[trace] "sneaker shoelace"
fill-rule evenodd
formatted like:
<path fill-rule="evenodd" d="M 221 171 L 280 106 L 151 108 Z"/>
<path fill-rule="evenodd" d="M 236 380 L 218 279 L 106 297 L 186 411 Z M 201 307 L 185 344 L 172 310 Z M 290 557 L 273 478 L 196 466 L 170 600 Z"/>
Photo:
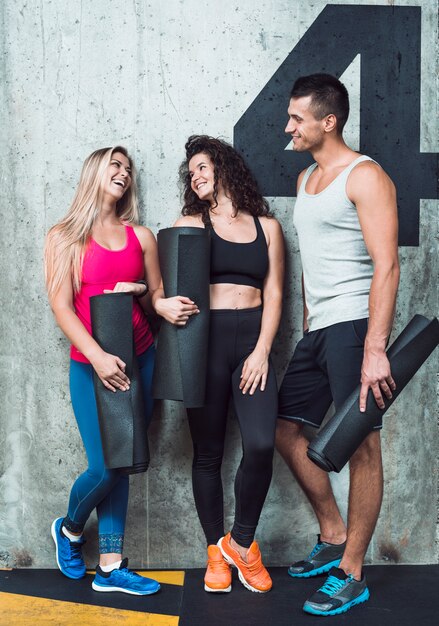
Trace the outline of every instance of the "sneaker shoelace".
<path fill-rule="evenodd" d="M 73 560 L 82 561 L 82 552 L 81 554 L 82 543 L 78 542 L 71 542 L 69 541 L 70 554 L 70 558 Z"/>
<path fill-rule="evenodd" d="M 136 572 L 132 571 L 127 568 L 123 568 L 118 570 L 114 570 L 124 577 L 126 579 L 132 580 L 136 580 L 139 578 L 141 578 Z"/>
<path fill-rule="evenodd" d="M 323 586 L 318 590 L 329 596 L 332 596 L 342 589 L 345 585 L 352 581 L 353 577 L 350 573 L 346 579 L 342 580 L 334 576 L 329 576 L 327 580 Z"/>
<path fill-rule="evenodd" d="M 307 558 L 307 560 L 311 560 L 323 547 L 323 544 L 321 543 L 317 543 Z"/>

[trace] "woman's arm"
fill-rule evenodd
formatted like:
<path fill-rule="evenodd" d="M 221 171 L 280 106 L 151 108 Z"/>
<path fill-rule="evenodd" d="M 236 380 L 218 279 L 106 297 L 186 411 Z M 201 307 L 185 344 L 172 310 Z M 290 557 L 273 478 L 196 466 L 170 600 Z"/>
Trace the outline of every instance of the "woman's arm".
<path fill-rule="evenodd" d="M 260 384 L 261 392 L 265 389 L 269 365 L 268 360 L 274 338 L 280 322 L 282 307 L 284 271 L 284 241 L 281 227 L 277 220 L 270 218 L 265 218 L 262 225 L 267 237 L 269 264 L 269 270 L 264 282 L 262 297 L 263 297 L 263 310 L 260 334 L 255 348 L 246 360 L 242 369 L 240 388 L 244 395 L 248 390 L 251 396 Z"/>
<path fill-rule="evenodd" d="M 73 305 L 73 289 L 71 280 L 68 276 L 54 297 L 49 301 L 57 323 L 65 335 L 76 348 L 89 360 L 105 387 L 115 392 L 116 388 L 124 391 L 129 389 L 130 381 L 125 373 L 126 364 L 117 356 L 104 352 L 86 329 L 76 314 Z"/>
<path fill-rule="evenodd" d="M 136 236 L 137 236 L 142 247 L 144 258 L 144 277 L 148 287 L 147 293 L 142 297 L 138 297 L 139 302 L 146 313 L 151 314 L 155 313 L 155 308 L 153 304 L 154 294 L 161 286 L 161 276 L 159 264 L 157 243 L 155 237 L 150 229 L 143 226 L 134 226 Z M 140 286 L 143 291 L 143 285 Z"/>
<path fill-rule="evenodd" d="M 145 227 L 137 225 L 134 230 L 142 249 L 144 261 L 144 276 L 147 286 L 147 290 L 143 283 L 121 281 L 117 282 L 113 290 L 104 290 L 104 293 L 118 293 L 122 292 L 131 294 L 136 297 L 144 310 L 148 314 L 153 313 L 153 309 L 151 303 L 151 294 L 157 287 L 160 283 L 161 279 L 158 264 L 157 246 L 155 238 L 151 231 Z"/>
<path fill-rule="evenodd" d="M 144 259 L 144 275 L 148 288 L 146 292 L 144 284 L 133 282 L 117 282 L 113 290 L 104 290 L 105 293 L 115 293 L 120 292 L 129 293 L 137 297 L 144 311 L 148 314 L 157 313 L 173 324 L 184 326 L 191 315 L 199 311 L 190 299 L 178 296 L 171 298 L 165 298 L 163 288 L 159 264 L 157 242 L 152 232 L 146 227 L 137 225 L 133 228 L 142 248 Z"/>

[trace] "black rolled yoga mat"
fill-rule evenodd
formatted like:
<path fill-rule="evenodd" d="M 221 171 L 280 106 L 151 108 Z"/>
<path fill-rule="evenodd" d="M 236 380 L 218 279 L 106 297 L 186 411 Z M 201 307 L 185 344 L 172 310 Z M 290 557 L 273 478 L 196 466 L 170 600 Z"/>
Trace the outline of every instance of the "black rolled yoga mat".
<path fill-rule="evenodd" d="M 117 390 L 113 392 L 105 387 L 94 371 L 94 384 L 105 463 L 108 469 L 119 469 L 125 473 L 132 474 L 147 471 L 150 459 L 147 434 L 147 420 L 137 358 L 135 353 L 132 321 L 133 301 L 132 295 L 124 293 L 113 293 L 90 297 L 90 305 L 93 337 L 104 351 L 117 356 L 126 364 L 125 372 L 130 380 L 130 389 L 126 391 Z"/>
<path fill-rule="evenodd" d="M 201 313 L 191 316 L 184 327 L 180 327 L 163 320 L 159 333 L 153 380 L 153 398 L 182 401 L 187 409 L 204 406 L 205 395 L 210 306 L 209 295 L 210 263 L 210 238 L 206 229 L 190 227 L 174 227 L 160 230 L 157 237 L 161 272 L 166 298 L 178 295 L 188 297 L 197 304 Z"/>
<path fill-rule="evenodd" d="M 371 432 L 379 417 L 384 414 L 439 343 L 439 323 L 437 319 L 430 320 L 420 315 L 415 315 L 387 351 L 387 355 L 390 363 L 392 376 L 395 382 L 396 386 L 392 399 L 387 399 L 383 394 L 385 409 L 379 409 L 370 390 L 368 394 L 365 413 L 361 413 L 359 409 L 359 400 L 360 386 L 350 395 L 336 413 L 309 444 L 307 453 L 309 458 L 321 468 L 327 471 L 340 472 L 367 435 Z"/>

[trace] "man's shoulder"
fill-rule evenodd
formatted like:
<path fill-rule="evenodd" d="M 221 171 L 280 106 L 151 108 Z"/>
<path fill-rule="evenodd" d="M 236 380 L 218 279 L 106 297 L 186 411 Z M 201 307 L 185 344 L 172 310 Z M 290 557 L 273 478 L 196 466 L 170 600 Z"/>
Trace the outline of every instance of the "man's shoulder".
<path fill-rule="evenodd" d="M 352 162 L 353 166 L 352 172 L 359 171 L 371 171 L 384 170 L 381 166 L 374 158 L 364 154 L 358 154 Z"/>
<path fill-rule="evenodd" d="M 352 167 L 350 173 L 350 177 L 354 177 L 358 175 L 361 177 L 367 176 L 386 175 L 385 171 L 378 161 L 377 161 L 372 157 L 368 155 L 362 154 L 357 154 L 351 163 Z"/>
<path fill-rule="evenodd" d="M 365 185 L 378 185 L 391 183 L 391 179 L 379 163 L 366 155 L 360 155 L 368 157 L 354 165 L 349 175 L 347 184 L 352 190 L 358 188 L 365 189 Z"/>
<path fill-rule="evenodd" d="M 346 185 L 346 192 L 350 200 L 355 204 L 361 199 L 371 198 L 376 195 L 385 194 L 389 192 L 394 195 L 395 191 L 395 187 L 392 180 L 378 162 L 369 157 L 357 163 L 350 173 Z"/>

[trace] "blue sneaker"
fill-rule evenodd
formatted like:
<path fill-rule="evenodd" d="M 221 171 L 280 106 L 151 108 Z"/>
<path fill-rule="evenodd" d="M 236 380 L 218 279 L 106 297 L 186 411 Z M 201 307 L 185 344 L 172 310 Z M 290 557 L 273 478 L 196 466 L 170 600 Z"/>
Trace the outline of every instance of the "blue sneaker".
<path fill-rule="evenodd" d="M 288 570 L 288 574 L 293 577 L 302 578 L 306 578 L 316 576 L 330 571 L 331 568 L 336 567 L 340 564 L 345 549 L 346 543 L 338 544 L 329 544 L 320 540 L 320 535 L 318 535 L 318 541 L 311 552 L 305 560 L 299 561 L 292 564 Z"/>
<path fill-rule="evenodd" d="M 324 585 L 306 601 L 303 607 L 304 611 L 311 614 L 324 616 L 341 614 L 347 611 L 352 607 L 368 600 L 370 595 L 364 575 L 360 581 L 355 580 L 352 575 L 346 575 L 344 571 L 336 567 L 332 568 Z"/>
<path fill-rule="evenodd" d="M 148 595 L 156 593 L 160 588 L 160 584 L 155 580 L 141 576 L 134 572 L 128 569 L 128 559 L 124 558 L 119 568 L 107 573 L 102 570 L 99 565 L 96 568 L 96 574 L 92 584 L 93 591 L 106 592 L 117 591 L 135 595 Z"/>
<path fill-rule="evenodd" d="M 64 575 L 72 579 L 79 579 L 85 576 L 86 572 L 86 567 L 82 557 L 81 549 L 83 544 L 85 543 L 84 539 L 74 542 L 70 541 L 63 533 L 62 528 L 63 518 L 60 517 L 54 520 L 51 527 L 51 532 L 56 548 L 56 559 L 58 567 Z"/>

